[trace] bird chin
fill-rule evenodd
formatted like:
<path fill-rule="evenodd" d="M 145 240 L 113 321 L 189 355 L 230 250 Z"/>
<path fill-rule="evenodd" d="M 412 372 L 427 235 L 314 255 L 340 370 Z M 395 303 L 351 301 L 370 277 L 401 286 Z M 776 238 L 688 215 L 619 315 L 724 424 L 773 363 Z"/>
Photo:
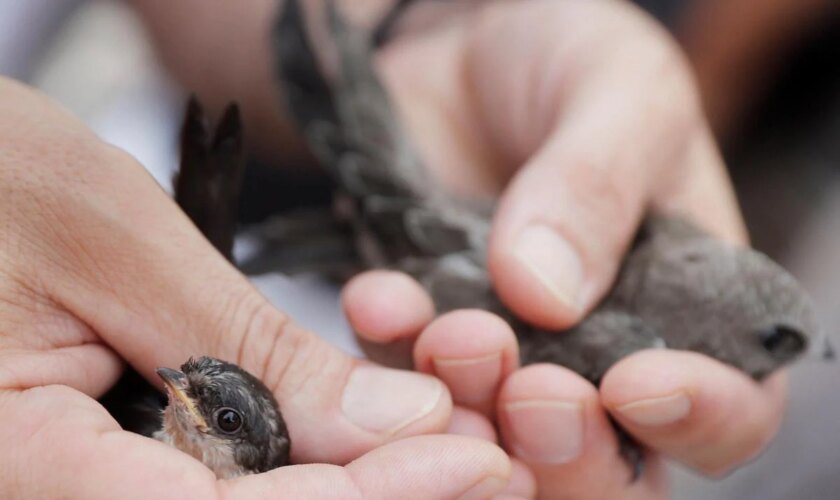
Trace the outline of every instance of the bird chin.
<path fill-rule="evenodd" d="M 190 422 L 187 415 L 183 414 L 184 410 L 170 405 L 164 412 L 163 428 L 152 435 L 157 440 L 174 447 L 200 461 L 215 473 L 219 479 L 229 479 L 253 473 L 244 469 L 236 463 L 233 450 L 230 445 L 209 434 L 198 431 Z"/>
<path fill-rule="evenodd" d="M 162 428 L 160 432 L 164 433 L 168 438 L 166 441 L 183 450 L 189 447 L 187 443 L 195 443 L 199 441 L 203 438 L 204 432 L 196 424 L 190 410 L 184 405 L 177 401 L 171 401 L 164 411 Z"/>

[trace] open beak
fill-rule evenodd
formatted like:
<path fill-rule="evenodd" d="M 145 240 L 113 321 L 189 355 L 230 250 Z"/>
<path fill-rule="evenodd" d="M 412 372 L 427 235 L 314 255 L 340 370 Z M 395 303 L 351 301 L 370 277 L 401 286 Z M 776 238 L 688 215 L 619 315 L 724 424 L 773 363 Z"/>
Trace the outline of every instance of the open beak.
<path fill-rule="evenodd" d="M 163 381 L 169 394 L 170 401 L 183 406 L 192 418 L 195 425 L 201 432 L 206 432 L 209 428 L 203 417 L 197 409 L 193 400 L 185 392 L 189 384 L 186 376 L 182 372 L 172 369 L 163 367 L 156 370 L 157 373 Z"/>

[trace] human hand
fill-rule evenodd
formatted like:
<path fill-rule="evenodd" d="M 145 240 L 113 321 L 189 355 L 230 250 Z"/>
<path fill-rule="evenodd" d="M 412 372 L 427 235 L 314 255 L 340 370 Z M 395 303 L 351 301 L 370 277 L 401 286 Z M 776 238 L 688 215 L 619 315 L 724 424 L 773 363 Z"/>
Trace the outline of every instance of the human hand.
<path fill-rule="evenodd" d="M 452 402 L 444 385 L 430 376 L 386 369 L 350 358 L 300 328 L 265 301 L 233 267 L 217 254 L 146 172 L 127 155 L 98 141 L 94 135 L 48 100 L 14 82 L 0 79 L 0 423 L 4 452 L 0 462 L 0 498 L 66 497 L 71 498 L 153 497 L 158 498 L 274 497 L 279 490 L 287 498 L 421 498 L 488 497 L 504 488 L 512 467 L 502 451 L 485 441 L 451 436 L 411 437 L 447 429 Z M 197 460 L 163 443 L 124 431 L 95 399 L 116 382 L 125 360 L 152 381 L 156 366 L 177 366 L 189 356 L 206 354 L 235 362 L 264 381 L 277 397 L 291 433 L 293 463 L 325 462 L 327 464 L 292 466 L 233 480 L 219 480 Z"/>
<path fill-rule="evenodd" d="M 438 29 L 414 32 L 383 49 L 378 66 L 423 159 L 452 189 L 477 196 L 504 187 L 492 231 L 488 265 L 499 296 L 520 316 L 544 328 L 559 330 L 571 326 L 598 303 L 610 286 L 641 218 L 649 209 L 683 214 L 722 239 L 742 244 L 746 239 L 724 168 L 704 122 L 689 73 L 677 51 L 658 27 L 622 2 L 535 1 L 495 2 L 450 20 Z M 598 390 L 575 373 L 557 366 L 537 365 L 519 369 L 515 335 L 500 319 L 479 311 L 459 311 L 434 320 L 430 300 L 417 284 L 400 274 L 373 272 L 355 279 L 345 290 L 344 305 L 353 327 L 366 340 L 383 344 L 416 339 L 413 356 L 417 369 L 437 375 L 448 384 L 455 402 L 483 413 L 498 424 L 506 449 L 532 467 L 541 496 L 552 498 L 654 498 L 666 495 L 667 485 L 655 455 L 640 481 L 631 483 L 608 417 L 612 417 L 652 451 L 675 458 L 709 475 L 722 474 L 756 455 L 773 436 L 782 416 L 786 385 L 781 374 L 760 385 L 734 369 L 695 353 L 668 351 L 640 352 L 614 365 Z"/>

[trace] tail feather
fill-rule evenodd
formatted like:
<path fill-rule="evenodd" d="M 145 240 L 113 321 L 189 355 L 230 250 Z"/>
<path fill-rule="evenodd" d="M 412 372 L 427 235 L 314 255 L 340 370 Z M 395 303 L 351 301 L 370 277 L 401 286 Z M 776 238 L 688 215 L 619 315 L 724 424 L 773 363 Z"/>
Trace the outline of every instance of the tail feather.
<path fill-rule="evenodd" d="M 238 204 L 245 165 L 245 151 L 242 120 L 237 104 L 229 105 L 212 137 L 201 106 L 195 97 L 190 97 L 181 134 L 181 160 L 180 169 L 175 180 L 175 200 L 202 233 L 227 259 L 233 261 L 232 252 Z"/>

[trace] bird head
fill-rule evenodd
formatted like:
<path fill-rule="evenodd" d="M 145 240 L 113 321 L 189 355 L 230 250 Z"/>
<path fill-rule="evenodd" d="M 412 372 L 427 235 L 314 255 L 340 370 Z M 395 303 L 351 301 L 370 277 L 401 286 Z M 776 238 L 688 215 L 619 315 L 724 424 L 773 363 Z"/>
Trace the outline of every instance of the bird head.
<path fill-rule="evenodd" d="M 233 364 L 209 357 L 188 360 L 179 370 L 160 368 L 156 371 L 164 383 L 169 401 L 164 411 L 163 427 L 156 437 L 199 459 L 220 477 L 233 477 L 270 470 L 288 463 L 290 443 L 286 426 L 272 393 L 255 377 Z"/>
<path fill-rule="evenodd" d="M 820 331 L 816 315 L 808 294 L 788 272 L 763 254 L 748 248 L 732 246 L 707 237 L 688 239 L 660 239 L 656 244 L 657 267 L 646 278 L 643 286 L 649 290 L 657 290 L 660 299 L 658 306 L 668 311 L 669 324 L 661 328 L 683 333 L 675 337 L 668 345 L 675 348 L 694 349 L 696 344 L 706 345 L 705 350 L 722 360 L 740 367 L 759 380 L 804 353 Z M 690 330 L 695 332 L 690 335 L 685 333 Z"/>

